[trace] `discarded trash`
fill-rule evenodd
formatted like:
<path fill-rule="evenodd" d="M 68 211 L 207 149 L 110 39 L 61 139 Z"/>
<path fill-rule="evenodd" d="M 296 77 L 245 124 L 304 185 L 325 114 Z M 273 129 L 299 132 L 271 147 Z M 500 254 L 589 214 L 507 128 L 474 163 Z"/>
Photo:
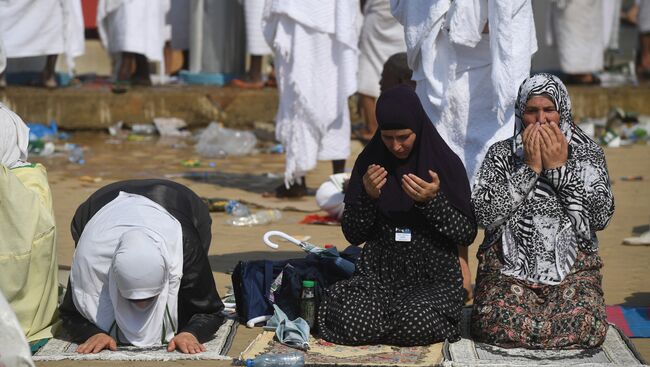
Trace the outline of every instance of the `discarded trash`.
<path fill-rule="evenodd" d="M 276 209 L 270 210 L 262 210 L 248 216 L 241 217 L 231 218 L 226 221 L 226 224 L 234 226 L 250 226 L 267 224 L 273 222 L 277 221 L 281 219 L 282 215 L 280 211 Z"/>
<path fill-rule="evenodd" d="M 636 237 L 630 237 L 626 238 L 623 240 L 623 244 L 628 245 L 635 245 L 637 246 L 642 245 L 646 246 L 650 245 L 650 231 L 647 231 L 643 233 Z"/>
<path fill-rule="evenodd" d="M 133 134 L 129 134 L 127 138 L 128 141 L 133 141 L 137 142 L 144 141 L 146 138 L 144 136 Z"/>
<path fill-rule="evenodd" d="M 153 119 L 155 127 L 161 136 L 186 137 L 191 134 L 189 131 L 181 129 L 188 127 L 185 121 L 181 119 L 173 117 L 167 118 L 162 117 L 158 117 Z"/>
<path fill-rule="evenodd" d="M 233 216 L 234 217 L 243 217 L 248 216 L 251 214 L 249 208 L 244 204 L 234 200 L 229 200 L 227 204 L 225 206 L 225 212 Z"/>
<path fill-rule="evenodd" d="M 643 180 L 643 176 L 624 176 L 619 179 L 622 181 L 641 181 Z"/>
<path fill-rule="evenodd" d="M 125 135 L 125 132 L 122 130 L 123 122 L 124 121 L 120 121 L 108 127 L 108 131 L 111 136 L 120 136 Z"/>
<path fill-rule="evenodd" d="M 217 166 L 218 165 L 214 162 L 210 162 L 209 161 L 208 166 L 213 168 Z"/>
<path fill-rule="evenodd" d="M 85 182 L 94 183 L 98 183 L 104 180 L 100 177 L 96 177 L 85 175 L 80 177 L 79 176 L 79 180 Z"/>
<path fill-rule="evenodd" d="M 53 120 L 49 122 L 49 126 L 40 123 L 36 123 L 30 122 L 26 124 L 29 129 L 29 141 L 44 140 L 48 141 L 55 140 L 58 134 L 58 127 L 55 121 Z"/>
<path fill-rule="evenodd" d="M 135 124 L 131 125 L 131 129 L 132 133 L 142 135 L 152 135 L 156 134 L 157 130 L 155 125 L 151 123 L 147 123 L 149 124 Z"/>
<path fill-rule="evenodd" d="M 324 216 L 316 214 L 309 214 L 304 217 L 300 222 L 300 224 L 305 224 L 328 225 L 341 225 L 340 221 L 336 217 L 328 216 Z"/>
<path fill-rule="evenodd" d="M 212 122 L 199 136 L 197 144 L 195 148 L 196 152 L 203 156 L 207 157 L 222 158 L 229 155 L 246 155 L 252 153 L 257 143 L 257 139 L 252 132 L 236 130 L 221 127 L 216 122 Z"/>
<path fill-rule="evenodd" d="M 279 144 L 275 145 L 269 149 L 269 152 L 273 154 L 282 154 L 285 152 L 282 144 Z"/>
<path fill-rule="evenodd" d="M 81 165 L 85 164 L 84 153 L 83 148 L 79 146 L 74 146 L 69 152 L 68 161 L 72 163 L 80 164 Z"/>
<path fill-rule="evenodd" d="M 190 159 L 186 160 L 181 161 L 181 165 L 185 167 L 190 167 L 188 168 L 195 167 L 199 167 L 201 164 L 200 160 Z"/>

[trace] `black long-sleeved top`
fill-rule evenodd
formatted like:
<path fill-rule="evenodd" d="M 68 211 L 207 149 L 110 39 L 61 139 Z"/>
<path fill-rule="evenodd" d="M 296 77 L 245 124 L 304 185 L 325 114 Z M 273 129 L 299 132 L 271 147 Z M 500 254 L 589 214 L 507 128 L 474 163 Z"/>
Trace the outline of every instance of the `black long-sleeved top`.
<path fill-rule="evenodd" d="M 118 196 L 120 191 L 144 196 L 161 205 L 181 223 L 183 238 L 183 270 L 178 299 L 178 332 L 189 332 L 196 336 L 199 342 L 205 342 L 212 336 L 223 322 L 224 318 L 221 313 L 224 307 L 217 291 L 207 255 L 211 239 L 211 218 L 207 207 L 196 194 L 186 187 L 172 181 L 151 179 L 153 180 L 133 180 L 117 182 L 103 187 L 92 195 L 77 209 L 71 225 L 72 235 L 76 245 L 85 226 L 95 213 Z M 84 342 L 93 335 L 106 332 L 80 314 L 73 302 L 70 281 L 62 303 L 59 308 L 64 328 L 76 342 Z"/>

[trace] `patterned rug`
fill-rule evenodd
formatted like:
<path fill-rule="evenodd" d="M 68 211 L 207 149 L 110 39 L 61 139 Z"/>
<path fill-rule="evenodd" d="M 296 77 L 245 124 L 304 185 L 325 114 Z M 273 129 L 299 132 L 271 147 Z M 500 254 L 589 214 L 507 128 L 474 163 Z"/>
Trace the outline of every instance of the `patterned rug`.
<path fill-rule="evenodd" d="M 650 337 L 650 307 L 632 307 L 616 305 L 614 306 L 607 306 L 606 310 L 607 314 L 607 320 L 618 327 L 622 331 L 625 336 L 635 338 L 645 338 Z"/>
<path fill-rule="evenodd" d="M 303 353 L 305 357 L 305 365 L 310 366 L 430 366 L 438 364 L 442 361 L 442 343 L 419 347 L 398 347 L 383 345 L 356 346 L 352 347 L 333 344 L 320 339 L 310 338 L 310 350 L 306 353 L 283 345 L 274 340 L 274 331 L 264 331 L 248 346 L 241 356 L 243 360 L 253 358 L 258 355 L 268 353 L 287 353 L 294 352 Z"/>
<path fill-rule="evenodd" d="M 469 333 L 471 308 L 467 307 L 463 310 L 463 319 L 461 327 L 461 333 L 463 337 L 458 343 L 445 343 L 444 350 L 444 359 L 443 366 L 448 367 L 470 366 L 477 367 L 534 366 L 538 365 L 551 366 L 607 366 L 611 365 L 630 366 L 639 366 L 644 364 L 643 360 L 626 337 L 614 325 L 610 326 L 604 343 L 600 348 L 592 350 L 531 350 L 520 348 L 505 349 L 481 343 L 476 343 L 469 339 Z"/>
<path fill-rule="evenodd" d="M 116 352 L 105 350 L 96 354 L 77 354 L 75 351 L 78 344 L 65 340 L 65 336 L 59 336 L 60 338 L 53 338 L 32 357 L 34 361 L 82 360 L 101 360 L 124 361 L 163 361 L 186 360 L 232 360 L 226 354 L 229 350 L 236 332 L 238 324 L 236 320 L 232 319 L 227 319 L 225 323 L 221 326 L 215 334 L 214 338 L 203 344 L 208 351 L 192 355 L 178 352 L 166 352 L 166 346 L 146 348 L 141 348 L 130 346 L 118 347 Z"/>

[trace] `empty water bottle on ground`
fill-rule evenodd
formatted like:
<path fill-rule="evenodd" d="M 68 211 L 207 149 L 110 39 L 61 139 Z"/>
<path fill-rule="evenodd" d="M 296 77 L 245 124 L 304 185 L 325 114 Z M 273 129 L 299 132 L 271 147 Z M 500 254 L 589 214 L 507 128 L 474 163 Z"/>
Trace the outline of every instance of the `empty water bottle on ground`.
<path fill-rule="evenodd" d="M 246 359 L 246 367 L 299 367 L 304 366 L 304 354 L 295 352 L 297 353 L 269 354 L 264 354 L 257 357 L 253 359 Z"/>
<path fill-rule="evenodd" d="M 225 212 L 235 217 L 245 217 L 250 215 L 251 214 L 249 208 L 244 204 L 234 200 L 229 200 L 225 207 Z"/>
<path fill-rule="evenodd" d="M 282 216 L 281 212 L 276 209 L 271 210 L 262 210 L 250 215 L 241 217 L 237 217 L 229 218 L 226 223 L 233 226 L 249 226 L 260 225 L 278 221 Z"/>
<path fill-rule="evenodd" d="M 68 160 L 72 163 L 76 163 L 82 165 L 85 163 L 84 154 L 83 148 L 79 146 L 74 146 L 69 152 Z"/>

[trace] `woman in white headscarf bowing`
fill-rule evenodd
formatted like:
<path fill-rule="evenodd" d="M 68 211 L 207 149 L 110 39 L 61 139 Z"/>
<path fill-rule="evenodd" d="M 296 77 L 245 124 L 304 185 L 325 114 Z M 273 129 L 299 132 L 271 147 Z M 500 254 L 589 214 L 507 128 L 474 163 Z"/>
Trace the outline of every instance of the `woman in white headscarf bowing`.
<path fill-rule="evenodd" d="M 72 234 L 77 244 L 68 289 L 60 309 L 63 325 L 74 340 L 80 342 L 77 353 L 96 353 L 104 349 L 115 350 L 118 344 L 129 344 L 141 347 L 166 345 L 169 352 L 177 349 L 184 353 L 197 353 L 206 351 L 202 343 L 209 339 L 223 322 L 221 312 L 224 307 L 217 292 L 207 255 L 211 239 L 211 220 L 207 206 L 188 187 L 166 180 L 133 180 L 113 183 L 97 191 L 78 208 L 72 222 Z"/>
<path fill-rule="evenodd" d="M 28 151 L 29 130 L 20 117 L 4 105 L 0 104 L 0 268 L 2 272 L 0 279 L 0 291 L 4 295 L 17 317 L 27 339 L 30 343 L 35 344 L 40 340 L 52 337 L 52 327 L 56 319 L 57 295 L 57 265 L 55 239 L 56 230 L 52 206 L 52 197 L 45 168 L 39 164 L 32 164 L 27 161 Z"/>

